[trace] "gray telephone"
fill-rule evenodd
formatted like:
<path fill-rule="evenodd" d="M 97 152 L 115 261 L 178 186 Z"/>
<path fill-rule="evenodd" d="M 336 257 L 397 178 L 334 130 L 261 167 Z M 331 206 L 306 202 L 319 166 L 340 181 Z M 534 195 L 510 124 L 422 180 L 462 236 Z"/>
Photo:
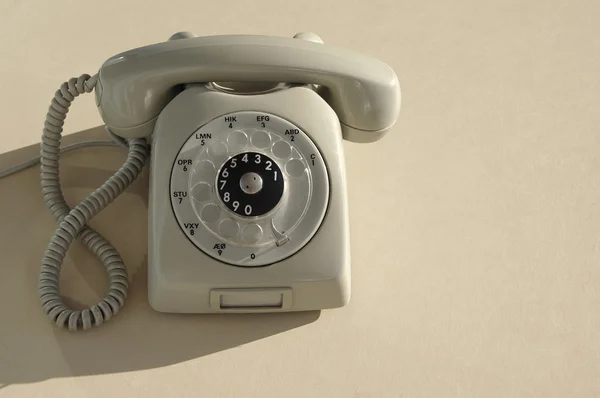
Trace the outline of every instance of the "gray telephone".
<path fill-rule="evenodd" d="M 41 153 L 41 175 L 44 199 L 60 224 L 43 257 L 38 291 L 44 311 L 57 325 L 73 330 L 85 330 L 100 325 L 118 312 L 127 297 L 128 275 L 120 255 L 103 237 L 86 224 L 134 181 L 150 157 L 148 285 L 150 306 L 156 311 L 178 313 L 221 313 L 299 311 L 343 307 L 350 297 L 350 261 L 347 194 L 342 139 L 357 142 L 372 142 L 380 138 L 394 125 L 400 111 L 400 89 L 396 75 L 388 65 L 367 56 L 326 45 L 314 34 L 302 33 L 290 38 L 239 35 L 198 37 L 186 32 L 173 35 L 168 41 L 128 51 L 108 59 L 95 76 L 83 75 L 65 82 L 52 101 L 43 130 Z M 94 90 L 97 106 L 110 135 L 130 151 L 126 163 L 100 188 L 71 209 L 64 201 L 60 188 L 58 168 L 62 127 L 71 102 L 79 95 Z M 102 261 L 109 275 L 109 291 L 100 302 L 84 310 L 69 309 L 59 294 L 59 272 L 68 248 L 77 239 Z"/>

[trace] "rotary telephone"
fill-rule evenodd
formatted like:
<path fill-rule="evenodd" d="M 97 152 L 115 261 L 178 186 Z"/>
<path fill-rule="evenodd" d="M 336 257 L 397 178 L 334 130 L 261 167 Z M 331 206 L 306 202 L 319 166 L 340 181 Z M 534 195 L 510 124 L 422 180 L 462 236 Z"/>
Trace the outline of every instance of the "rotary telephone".
<path fill-rule="evenodd" d="M 41 142 L 41 181 L 45 202 L 59 223 L 42 260 L 39 282 L 39 296 L 44 311 L 57 326 L 83 331 L 102 324 L 117 313 L 127 297 L 128 273 L 118 252 L 87 223 L 136 179 L 150 158 L 149 205 L 148 301 L 155 311 L 175 313 L 227 313 L 319 310 L 344 306 L 350 297 L 350 261 L 348 208 L 342 139 L 365 143 L 379 140 L 394 124 L 400 111 L 400 89 L 396 75 L 388 65 L 370 57 L 324 44 L 314 33 L 300 33 L 292 38 L 238 35 L 200 37 L 184 32 L 173 35 L 168 41 L 127 51 L 107 60 L 95 76 L 85 75 L 66 81 L 56 93 L 48 111 Z M 79 94 L 94 92 L 98 110 L 113 141 L 129 149 L 127 161 L 108 181 L 72 209 L 67 205 L 60 190 L 58 161 L 61 153 L 61 132 L 70 104 Z M 59 275 L 66 251 L 76 239 L 103 262 L 110 278 L 107 295 L 92 307 L 81 310 L 69 309 L 59 294 Z"/>

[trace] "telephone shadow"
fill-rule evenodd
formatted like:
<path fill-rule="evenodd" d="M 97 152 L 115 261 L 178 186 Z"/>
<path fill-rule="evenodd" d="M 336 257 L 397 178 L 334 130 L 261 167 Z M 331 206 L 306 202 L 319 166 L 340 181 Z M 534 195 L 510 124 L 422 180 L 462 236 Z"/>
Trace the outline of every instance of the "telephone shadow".
<path fill-rule="evenodd" d="M 153 311 L 147 303 L 147 216 L 148 170 L 117 200 L 89 223 L 111 242 L 122 255 L 130 275 L 129 297 L 118 314 L 99 328 L 77 333 L 55 327 L 42 312 L 36 290 L 40 261 L 56 226 L 55 221 L 43 202 L 39 180 L 39 167 L 34 167 L 0 180 L 0 208 L 4 209 L 0 226 L 0 250 L 5 261 L 0 265 L 0 309 L 3 319 L 0 326 L 0 388 L 10 384 L 36 382 L 52 378 L 107 374 L 157 368 L 191 360 L 250 343 L 313 323 L 320 317 L 320 311 L 275 314 L 203 315 L 164 314 Z M 98 187 L 118 169 L 127 155 L 124 148 L 87 148 L 65 154 L 61 159 L 61 182 L 67 202 L 72 206 Z M 77 242 L 70 247 L 61 276 L 61 289 L 67 303 L 80 308 L 94 303 L 105 294 L 107 278 L 99 262 Z M 39 154 L 39 145 L 32 145 L 0 156 L 0 170 Z M 66 136 L 62 143 L 109 139 L 101 126 Z"/>

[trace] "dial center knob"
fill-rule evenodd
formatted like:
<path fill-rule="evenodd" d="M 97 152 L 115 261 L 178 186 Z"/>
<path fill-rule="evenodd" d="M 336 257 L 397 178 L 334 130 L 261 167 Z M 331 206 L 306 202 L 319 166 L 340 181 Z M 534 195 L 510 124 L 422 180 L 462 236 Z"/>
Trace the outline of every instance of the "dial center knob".
<path fill-rule="evenodd" d="M 263 185 L 263 181 L 260 175 L 254 172 L 248 172 L 243 175 L 240 179 L 240 187 L 244 193 L 249 194 L 256 194 L 262 189 Z"/>

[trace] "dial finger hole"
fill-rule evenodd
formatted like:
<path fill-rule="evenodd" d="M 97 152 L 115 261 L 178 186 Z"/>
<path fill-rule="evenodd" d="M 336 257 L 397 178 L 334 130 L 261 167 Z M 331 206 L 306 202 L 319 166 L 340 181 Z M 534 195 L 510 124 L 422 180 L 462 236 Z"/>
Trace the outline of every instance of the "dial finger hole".
<path fill-rule="evenodd" d="M 239 230 L 239 226 L 238 222 L 232 219 L 228 218 L 223 220 L 222 220 L 219 226 L 219 232 L 223 237 L 228 238 L 232 238 L 236 236 Z"/>
<path fill-rule="evenodd" d="M 259 241 L 263 235 L 263 231 L 260 225 L 252 223 L 244 227 L 242 231 L 242 238 L 246 243 L 253 244 Z"/>
<path fill-rule="evenodd" d="M 292 177 L 299 177 L 303 175 L 305 171 L 305 167 L 302 161 L 298 159 L 292 159 L 286 163 L 285 168 L 286 172 Z"/>
<path fill-rule="evenodd" d="M 221 142 L 215 142 L 210 145 L 210 146 L 207 151 L 208 151 L 208 155 L 217 163 L 221 162 L 227 157 L 228 151 L 227 145 Z"/>
<path fill-rule="evenodd" d="M 214 165 L 211 161 L 205 160 L 197 163 L 193 171 L 200 180 L 209 181 L 213 180 L 216 176 L 216 170 Z"/>
<path fill-rule="evenodd" d="M 291 152 L 291 148 L 289 144 L 285 141 L 281 140 L 272 145 L 272 149 L 273 155 L 278 158 L 282 159 L 287 158 L 290 156 Z"/>
<path fill-rule="evenodd" d="M 217 221 L 219 219 L 221 211 L 220 207 L 214 204 L 206 204 L 202 209 L 200 215 L 202 221 L 208 223 L 213 223 Z"/>
<path fill-rule="evenodd" d="M 236 151 L 245 148 L 248 142 L 248 137 L 245 132 L 240 130 L 236 130 L 231 133 L 227 139 L 227 143 L 229 147 L 232 151 Z"/>
<path fill-rule="evenodd" d="M 265 131 L 259 130 L 252 134 L 251 141 L 254 146 L 261 149 L 266 148 L 270 145 L 271 139 L 269 134 Z"/>
<path fill-rule="evenodd" d="M 196 184 L 192 189 L 192 196 L 196 201 L 203 202 L 209 200 L 211 195 L 211 188 L 210 184 L 203 182 Z"/>

